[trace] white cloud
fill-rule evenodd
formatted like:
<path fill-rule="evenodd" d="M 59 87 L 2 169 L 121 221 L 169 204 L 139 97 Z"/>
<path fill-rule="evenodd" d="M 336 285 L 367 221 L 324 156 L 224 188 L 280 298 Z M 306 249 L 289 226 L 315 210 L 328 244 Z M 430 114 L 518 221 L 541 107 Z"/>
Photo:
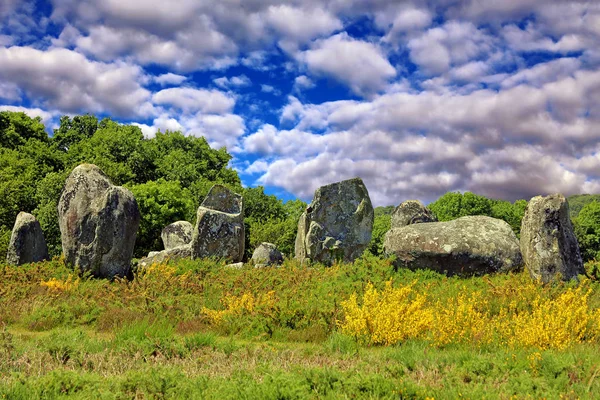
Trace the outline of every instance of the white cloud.
<path fill-rule="evenodd" d="M 600 177 L 594 178 L 591 172 L 599 165 L 600 113 L 589 115 L 600 103 L 600 71 L 580 71 L 552 82 L 537 81 L 537 86 L 525 84 L 496 91 L 476 90 L 466 94 L 425 92 L 419 93 L 396 92 L 379 96 L 370 101 L 339 101 L 315 105 L 302 104 L 297 98 L 291 97 L 281 116 L 288 122 L 294 122 L 294 128 L 282 129 L 266 124 L 243 139 L 241 151 L 258 155 L 268 162 L 268 168 L 261 176 L 260 183 L 281 187 L 307 200 L 318 185 L 359 175 L 364 179 L 376 204 L 396 204 L 411 197 L 429 201 L 450 190 L 470 190 L 489 196 L 513 200 L 551 192 L 577 193 L 600 185 Z"/>
<path fill-rule="evenodd" d="M 301 76 L 296 77 L 294 81 L 294 91 L 300 91 L 310 89 L 315 87 L 316 85 L 312 80 L 305 75 L 301 75 Z"/>
<path fill-rule="evenodd" d="M 271 27 L 281 35 L 280 46 L 290 52 L 295 51 L 299 45 L 307 42 L 314 38 L 329 34 L 334 31 L 342 28 L 342 24 L 340 20 L 322 8 L 312 8 L 302 9 L 283 4 L 270 6 L 266 15 L 266 19 Z"/>
<path fill-rule="evenodd" d="M 411 60 L 422 68 L 426 74 L 437 75 L 448 71 L 452 65 L 460 65 L 477 59 L 488 54 L 493 48 L 493 38 L 469 22 L 448 21 L 442 26 L 433 28 L 410 40 L 408 44 Z"/>
<path fill-rule="evenodd" d="M 213 79 L 213 82 L 218 86 L 225 89 L 234 88 L 246 87 L 252 84 L 251 80 L 245 75 L 238 76 L 234 76 L 230 78 L 225 76 L 218 78 Z"/>
<path fill-rule="evenodd" d="M 14 46 L 9 48 L 0 47 L 0 82 L 19 85 L 20 89 L 26 93 L 35 104 L 47 104 L 52 108 L 67 112 L 90 112 L 94 113 L 109 112 L 116 116 L 124 116 L 147 115 L 151 108 L 148 102 L 151 93 L 140 85 L 145 79 L 141 68 L 126 63 L 105 63 L 90 61 L 80 54 L 66 49 L 52 49 L 44 51 L 31 48 Z"/>
<path fill-rule="evenodd" d="M 260 159 L 255 161 L 243 171 L 244 173 L 249 174 L 254 174 L 266 172 L 268 169 L 268 163 L 264 160 L 260 160 Z"/>
<path fill-rule="evenodd" d="M 214 113 L 218 114 L 230 112 L 235 104 L 235 99 L 228 95 L 218 90 L 212 90 L 177 87 L 179 88 L 172 88 L 164 89 L 156 93 L 152 97 L 152 102 L 159 105 L 169 105 L 179 109 L 186 113 L 193 113 L 199 111 L 205 113 Z"/>
<path fill-rule="evenodd" d="M 42 121 L 47 126 L 52 120 L 58 116 L 58 113 L 54 112 L 49 112 L 45 110 L 38 108 L 30 108 L 19 106 L 0 105 L 0 111 L 23 112 L 32 118 L 40 117 Z"/>
<path fill-rule="evenodd" d="M 165 73 L 167 74 L 162 74 L 153 78 L 154 81 L 162 86 L 173 85 L 179 85 L 188 79 L 187 78 L 187 77 L 180 75 L 179 75 L 172 73 Z"/>
<path fill-rule="evenodd" d="M 333 78 L 347 85 L 356 93 L 362 95 L 368 95 L 383 89 L 387 81 L 395 76 L 396 72 L 383 53 L 376 45 L 351 38 L 345 32 L 326 39 L 317 41 L 310 50 L 303 53 L 301 57 L 305 62 L 311 72 Z"/>

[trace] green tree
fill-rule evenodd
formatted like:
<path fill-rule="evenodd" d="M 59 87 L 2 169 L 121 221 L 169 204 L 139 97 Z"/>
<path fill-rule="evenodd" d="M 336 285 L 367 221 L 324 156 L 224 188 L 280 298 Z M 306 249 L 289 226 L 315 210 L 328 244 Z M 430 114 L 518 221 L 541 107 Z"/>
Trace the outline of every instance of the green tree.
<path fill-rule="evenodd" d="M 374 221 L 371 241 L 368 246 L 369 252 L 374 255 L 380 256 L 384 255 L 383 246 L 385 234 L 390 230 L 391 226 L 391 214 L 383 213 L 378 213 L 380 214 L 375 216 Z M 379 207 L 375 208 L 376 214 Z"/>
<path fill-rule="evenodd" d="M 0 114 L 0 147 L 10 149 L 15 149 L 25 144 L 30 139 L 35 139 L 44 142 L 48 142 L 49 140 L 43 124 L 40 117 L 31 118 L 22 112 L 14 112 L 2 111 Z"/>
<path fill-rule="evenodd" d="M 80 116 L 76 116 L 72 118 L 65 116 L 61 117 L 59 128 L 54 130 L 54 135 L 52 140 L 59 149 L 66 152 L 72 145 L 81 141 L 92 137 L 98 128 L 98 119 L 94 116 L 87 114 Z"/>
<path fill-rule="evenodd" d="M 182 187 L 178 181 L 168 181 L 161 179 L 137 185 L 133 185 L 129 187 L 136 199 L 141 215 L 140 226 L 136 242 L 135 257 L 141 257 L 152 251 L 157 251 L 163 249 L 161 234 L 163 228 L 169 224 L 181 220 L 194 222 L 196 209 L 194 200 L 189 190 Z"/>
<path fill-rule="evenodd" d="M 592 201 L 583 207 L 574 221 L 575 231 L 584 261 L 595 260 L 600 260 L 600 202 L 596 201 Z"/>

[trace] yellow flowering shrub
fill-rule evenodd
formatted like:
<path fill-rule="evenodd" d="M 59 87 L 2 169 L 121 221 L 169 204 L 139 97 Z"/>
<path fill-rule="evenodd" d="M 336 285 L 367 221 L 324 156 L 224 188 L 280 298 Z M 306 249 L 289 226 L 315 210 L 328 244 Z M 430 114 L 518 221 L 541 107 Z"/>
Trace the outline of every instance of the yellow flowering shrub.
<path fill-rule="evenodd" d="M 342 332 L 363 339 L 372 344 L 389 345 L 411 339 L 426 339 L 436 346 L 442 346 L 454 343 L 470 343 L 481 345 L 494 342 L 500 345 L 514 347 L 530 347 L 540 349 L 564 349 L 575 344 L 585 342 L 600 342 L 600 310 L 589 306 L 588 301 L 591 291 L 583 283 L 580 287 L 562 289 L 552 296 L 548 290 L 534 285 L 527 285 L 522 292 L 496 287 L 485 296 L 482 292 L 464 290 L 458 296 L 448 299 L 431 299 L 425 294 L 416 292 L 413 285 L 393 287 L 390 279 L 382 292 L 375 289 L 372 284 L 368 284 L 360 301 L 356 292 L 341 304 L 346 317 L 340 324 Z M 495 302 L 492 310 L 491 299 Z"/>
<path fill-rule="evenodd" d="M 488 343 L 491 341 L 491 327 L 488 315 L 483 311 L 488 304 L 477 291 L 469 295 L 461 294 L 452 301 L 443 303 L 439 301 L 435 302 L 433 324 L 429 330 L 431 339 L 436 345 L 440 346 L 452 343 L 463 343 L 467 342 Z"/>
<path fill-rule="evenodd" d="M 61 280 L 54 278 L 52 278 L 46 281 L 41 281 L 40 286 L 47 288 L 51 292 L 55 293 L 59 293 L 70 292 L 74 290 L 79 286 L 80 278 L 74 279 L 72 275 L 68 275 L 67 280 Z"/>
<path fill-rule="evenodd" d="M 221 310 L 213 310 L 206 307 L 202 307 L 202 313 L 214 324 L 218 324 L 222 322 L 224 318 L 232 316 L 239 316 L 245 313 L 253 314 L 258 309 L 268 312 L 274 308 L 276 304 L 275 291 L 269 291 L 269 292 L 255 296 L 248 292 L 244 293 L 240 296 L 228 295 L 224 296 L 221 300 L 221 304 L 225 307 Z"/>
<path fill-rule="evenodd" d="M 426 299 L 424 295 L 414 293 L 413 284 L 396 288 L 392 288 L 392 279 L 386 283 L 384 290 L 380 292 L 374 288 L 371 282 L 367 285 L 361 306 L 358 305 L 356 294 L 352 295 L 349 300 L 341 302 L 346 314 L 345 322 L 341 326 L 343 332 L 359 337 L 366 337 L 370 343 L 387 345 L 418 337 L 432 325 L 433 315 L 432 310 L 426 306 Z"/>

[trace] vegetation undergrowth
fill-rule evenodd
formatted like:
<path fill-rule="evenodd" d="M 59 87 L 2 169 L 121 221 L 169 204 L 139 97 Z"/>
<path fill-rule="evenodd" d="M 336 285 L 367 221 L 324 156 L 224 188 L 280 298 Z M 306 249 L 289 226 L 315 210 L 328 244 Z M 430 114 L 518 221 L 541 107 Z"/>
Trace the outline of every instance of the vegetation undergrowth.
<path fill-rule="evenodd" d="M 600 290 L 595 282 L 584 277 L 577 283 L 556 282 L 541 287 L 525 273 L 468 278 L 449 278 L 430 271 L 394 270 L 391 261 L 367 255 L 352 264 L 307 267 L 288 260 L 281 268 L 227 269 L 224 262 L 205 260 L 155 265 L 136 271 L 134 280 L 99 280 L 75 274 L 60 259 L 20 267 L 0 266 L 0 398 L 55 398 L 65 396 L 80 398 L 456 398 L 560 398 L 593 398 L 600 390 Z"/>

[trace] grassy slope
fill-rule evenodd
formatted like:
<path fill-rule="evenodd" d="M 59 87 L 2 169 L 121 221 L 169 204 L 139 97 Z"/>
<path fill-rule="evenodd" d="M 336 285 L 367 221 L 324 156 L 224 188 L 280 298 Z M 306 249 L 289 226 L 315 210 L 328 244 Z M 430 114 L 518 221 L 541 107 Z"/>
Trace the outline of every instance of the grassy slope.
<path fill-rule="evenodd" d="M 415 290 L 428 293 L 430 301 L 450 302 L 460 294 L 479 292 L 491 311 L 512 300 L 528 279 L 524 274 L 467 279 L 447 278 L 428 272 L 393 271 L 389 262 L 367 257 L 351 265 L 309 269 L 290 263 L 279 269 L 225 269 L 213 262 L 183 262 L 174 267 L 163 266 L 139 274 L 133 282 L 112 282 L 69 278 L 70 271 L 57 261 L 20 268 L 0 267 L 0 398 L 54 398 L 67 395 L 77 398 L 427 398 L 525 398 L 593 398 L 600 390 L 600 349 L 597 341 L 589 341 L 560 350 L 467 341 L 438 346 L 425 339 L 408 340 L 389 347 L 373 346 L 340 333 L 338 322 L 345 318 L 341 303 L 353 293 L 363 294 L 367 280 L 380 288 L 392 277 L 396 285 L 413 282 Z M 256 299 L 242 312 L 211 319 L 209 310 L 233 309 L 245 292 L 256 294 Z M 539 289 L 541 296 L 554 297 L 568 289 L 562 283 Z M 600 290 L 590 282 L 589 306 L 596 310 L 600 304 Z"/>

